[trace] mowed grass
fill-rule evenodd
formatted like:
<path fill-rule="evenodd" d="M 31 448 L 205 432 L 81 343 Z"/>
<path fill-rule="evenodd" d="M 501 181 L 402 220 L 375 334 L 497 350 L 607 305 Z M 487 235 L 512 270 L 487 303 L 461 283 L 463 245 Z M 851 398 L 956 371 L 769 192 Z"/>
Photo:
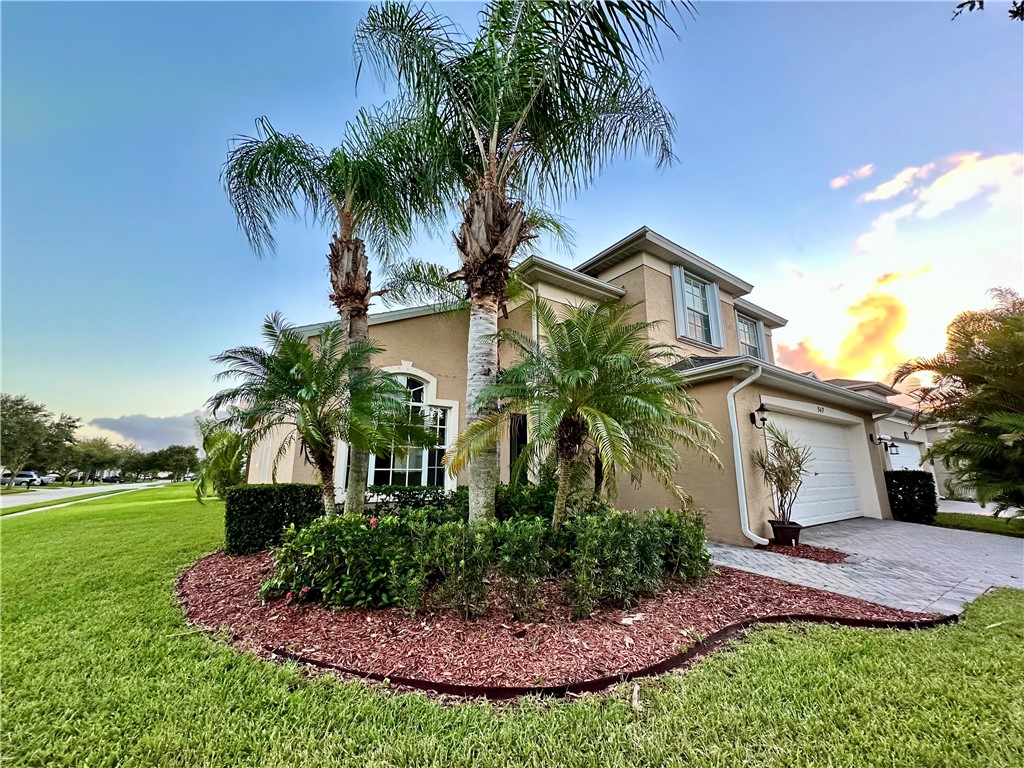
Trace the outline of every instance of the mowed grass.
<path fill-rule="evenodd" d="M 1009 536 L 1024 538 L 1024 518 L 998 517 L 987 515 L 981 515 L 950 513 L 938 513 L 935 518 L 935 525 L 942 527 L 998 534 Z"/>
<path fill-rule="evenodd" d="M 81 496 L 73 496 L 68 498 L 48 501 L 44 502 L 36 502 L 0 509 L 0 516 L 3 516 L 26 511 L 64 504 L 72 503 L 87 499 L 92 499 L 113 494 L 128 492 L 123 489 L 107 489 L 103 490 L 97 489 L 96 493 L 85 494 Z"/>
<path fill-rule="evenodd" d="M 813 625 L 762 629 L 733 650 L 706 659 L 687 674 L 642 683 L 640 712 L 630 706 L 631 686 L 573 701 L 526 701 L 496 708 L 481 703 L 444 706 L 417 694 L 398 694 L 325 677 L 307 678 L 295 667 L 261 662 L 185 625 L 172 587 L 180 568 L 222 545 L 221 503 L 196 504 L 191 487 L 172 486 L 2 521 L 2 752 L 5 764 L 23 766 L 361 766 L 740 766 L 1020 766 L 1024 760 L 1024 593 L 1003 590 L 971 606 L 963 623 L 925 632 L 862 631 Z"/>

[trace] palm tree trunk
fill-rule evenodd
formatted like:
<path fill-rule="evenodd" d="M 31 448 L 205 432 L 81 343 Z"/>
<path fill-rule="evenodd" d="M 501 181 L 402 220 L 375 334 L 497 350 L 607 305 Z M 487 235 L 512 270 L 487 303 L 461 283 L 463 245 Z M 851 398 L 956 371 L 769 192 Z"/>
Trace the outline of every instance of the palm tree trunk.
<path fill-rule="evenodd" d="M 328 517 L 336 514 L 337 510 L 334 481 L 335 466 L 333 456 L 325 454 L 318 454 L 314 459 L 321 477 L 321 482 L 322 494 L 325 512 Z"/>
<path fill-rule="evenodd" d="M 342 321 L 347 324 L 349 342 L 368 342 L 368 321 L 369 305 L 372 298 L 371 283 L 372 274 L 369 270 L 363 240 L 352 237 L 350 221 L 342 221 L 342 233 L 335 235 L 330 245 L 328 260 L 333 291 L 330 298 L 337 308 Z M 363 514 L 368 476 L 369 452 L 349 444 L 349 468 L 346 486 L 345 513 Z"/>
<path fill-rule="evenodd" d="M 478 405 L 477 401 L 484 388 L 495 382 L 498 369 L 497 344 L 493 337 L 497 330 L 498 299 L 494 296 L 473 297 L 470 316 L 467 367 L 467 393 L 466 398 L 467 426 L 488 415 L 494 407 L 487 405 Z M 474 522 L 493 518 L 495 514 L 495 498 L 499 475 L 498 453 L 495 445 L 480 454 L 469 465 L 470 482 L 469 487 L 469 521 Z"/>
<path fill-rule="evenodd" d="M 557 476 L 558 483 L 554 505 L 552 524 L 552 530 L 560 530 L 564 522 L 574 466 L 574 461 L 567 457 L 560 457 L 558 461 Z"/>
<path fill-rule="evenodd" d="M 480 184 L 460 206 L 464 218 L 454 241 L 463 266 L 455 276 L 464 280 L 469 290 L 471 305 L 467 359 L 467 387 L 466 402 L 467 424 L 471 424 L 487 414 L 490 409 L 478 407 L 476 402 L 483 389 L 497 380 L 498 371 L 497 316 L 504 305 L 505 293 L 512 258 L 518 247 L 531 236 L 522 203 L 508 200 L 503 190 L 495 186 L 493 173 L 488 173 L 480 180 Z M 474 521 L 493 518 L 499 471 L 497 449 L 493 448 L 476 457 L 469 466 L 469 520 Z"/>

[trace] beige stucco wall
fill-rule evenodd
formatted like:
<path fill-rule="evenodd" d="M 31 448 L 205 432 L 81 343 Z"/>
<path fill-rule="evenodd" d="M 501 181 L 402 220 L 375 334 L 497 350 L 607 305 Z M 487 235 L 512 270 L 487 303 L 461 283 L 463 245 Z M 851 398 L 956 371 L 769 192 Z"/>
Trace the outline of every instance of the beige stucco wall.
<path fill-rule="evenodd" d="M 700 459 L 695 452 L 680 448 L 680 467 L 675 479 L 692 497 L 695 505 L 706 511 L 709 539 L 744 546 L 754 546 L 743 534 L 739 516 L 739 507 L 731 431 L 729 423 L 726 394 L 739 380 L 732 377 L 694 384 L 689 391 L 701 404 L 703 417 L 715 425 L 723 438 L 715 450 L 722 464 L 721 468 Z M 886 519 L 891 518 L 884 482 L 882 456 L 868 443 L 868 435 L 874 430 L 870 414 L 860 414 L 777 388 L 760 385 L 755 382 L 736 394 L 737 416 L 749 526 L 754 534 L 770 537 L 771 495 L 751 459 L 754 450 L 765 445 L 765 433 L 749 423 L 748 415 L 760 405 L 763 397 L 774 397 L 837 409 L 859 419 L 860 423 L 851 426 L 855 441 L 863 439 L 862 457 L 866 454 L 870 467 L 871 487 L 866 491 L 877 503 L 877 513 L 873 503 L 865 510 L 870 514 L 877 514 Z M 622 508 L 645 508 L 676 505 L 671 496 L 654 479 L 646 478 L 639 489 L 621 483 L 616 505 Z"/>

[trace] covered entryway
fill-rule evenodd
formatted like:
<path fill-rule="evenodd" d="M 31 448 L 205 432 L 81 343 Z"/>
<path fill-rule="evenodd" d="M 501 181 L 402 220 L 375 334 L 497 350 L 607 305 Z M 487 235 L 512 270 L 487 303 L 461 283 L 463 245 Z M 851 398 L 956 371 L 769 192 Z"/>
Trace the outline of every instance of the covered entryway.
<path fill-rule="evenodd" d="M 854 453 L 855 429 L 849 425 L 801 415 L 782 413 L 772 413 L 770 420 L 775 426 L 788 432 L 801 444 L 811 449 L 811 473 L 805 479 L 793 508 L 792 520 L 807 526 L 864 516 L 861 483 L 872 480 L 859 478 Z"/>

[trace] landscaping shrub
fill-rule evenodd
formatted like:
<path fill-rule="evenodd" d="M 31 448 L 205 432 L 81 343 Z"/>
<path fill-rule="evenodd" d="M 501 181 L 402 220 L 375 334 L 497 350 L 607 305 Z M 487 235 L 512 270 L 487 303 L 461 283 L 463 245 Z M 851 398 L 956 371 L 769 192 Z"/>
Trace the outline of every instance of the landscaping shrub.
<path fill-rule="evenodd" d="M 589 615 L 599 603 L 620 607 L 633 604 L 642 593 L 654 591 L 659 586 L 663 569 L 661 553 L 664 549 L 665 529 L 657 520 L 641 519 L 632 513 L 614 511 L 609 513 L 580 515 L 568 523 L 572 538 L 571 548 L 568 553 L 569 565 L 566 582 L 566 594 L 571 604 L 573 618 L 583 618 Z"/>
<path fill-rule="evenodd" d="M 320 519 L 299 530 L 291 528 L 286 532 L 286 540 L 275 552 L 275 571 L 261 588 L 261 596 L 268 598 L 289 595 L 293 598 L 319 598 L 327 605 L 333 607 L 386 607 L 400 601 L 393 589 L 394 581 L 388 577 L 394 562 L 409 563 L 408 541 L 403 522 L 396 517 L 366 518 L 360 515 L 339 515 Z"/>
<path fill-rule="evenodd" d="M 402 518 L 402 533 L 405 538 L 405 546 L 393 557 L 388 574 L 390 587 L 389 592 L 393 597 L 396 605 L 413 614 L 418 613 L 424 608 L 427 590 L 434 570 L 433 537 L 436 526 L 430 519 L 426 510 L 407 510 Z"/>
<path fill-rule="evenodd" d="M 705 516 L 700 512 L 692 510 L 658 509 L 647 513 L 653 524 L 660 524 L 663 529 L 662 548 L 661 556 L 665 573 L 687 582 L 693 582 L 710 574 L 712 570 L 710 554 L 707 549 Z"/>
<path fill-rule="evenodd" d="M 521 483 L 513 486 L 501 484 L 497 487 L 495 511 L 496 518 L 501 521 L 522 517 L 538 517 L 550 521 L 553 515 L 554 501 L 557 490 L 557 481 L 553 475 L 543 475 L 537 484 Z"/>
<path fill-rule="evenodd" d="M 438 594 L 440 599 L 452 605 L 464 619 L 479 617 L 485 613 L 487 602 L 487 589 L 485 580 L 492 558 L 492 526 L 487 523 L 472 523 L 450 522 L 437 527 L 433 543 L 434 563 L 441 579 Z"/>
<path fill-rule="evenodd" d="M 514 617 L 521 620 L 531 620 L 540 606 L 538 592 L 542 580 L 548 573 L 550 557 L 546 539 L 550 526 L 549 522 L 539 517 L 517 517 L 499 523 L 494 530 L 494 543 L 497 570 L 504 576 L 507 603 Z"/>
<path fill-rule="evenodd" d="M 894 520 L 932 525 L 938 510 L 937 497 L 934 479 L 930 472 L 917 470 L 897 470 L 884 472 L 888 496 Z"/>
<path fill-rule="evenodd" d="M 248 554 L 264 550 L 281 543 L 284 528 L 294 525 L 298 530 L 324 514 L 322 489 L 317 485 L 307 484 L 266 484 L 262 485 L 242 485 L 227 489 L 225 496 L 225 551 L 230 555 Z"/>

